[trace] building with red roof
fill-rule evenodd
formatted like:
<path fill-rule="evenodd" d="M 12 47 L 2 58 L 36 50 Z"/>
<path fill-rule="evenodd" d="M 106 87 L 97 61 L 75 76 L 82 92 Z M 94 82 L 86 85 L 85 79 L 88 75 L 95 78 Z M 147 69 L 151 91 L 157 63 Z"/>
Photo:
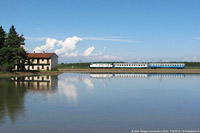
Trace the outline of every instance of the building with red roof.
<path fill-rule="evenodd" d="M 28 55 L 29 59 L 25 65 L 25 69 L 28 70 L 57 70 L 58 66 L 58 56 L 54 53 L 44 53 L 46 52 L 41 53 L 37 53 L 33 52 L 35 53 L 28 53 Z M 15 66 L 15 70 L 17 70 L 17 66 Z"/>

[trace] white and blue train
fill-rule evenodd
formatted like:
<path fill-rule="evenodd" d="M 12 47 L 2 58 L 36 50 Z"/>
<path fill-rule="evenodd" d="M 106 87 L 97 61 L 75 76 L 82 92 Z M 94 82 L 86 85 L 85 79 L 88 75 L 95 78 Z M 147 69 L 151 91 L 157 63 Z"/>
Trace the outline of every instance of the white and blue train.
<path fill-rule="evenodd" d="M 185 64 L 183 63 L 113 63 L 115 64 L 109 63 L 92 63 L 91 65 L 90 63 L 90 68 L 185 68 Z"/>

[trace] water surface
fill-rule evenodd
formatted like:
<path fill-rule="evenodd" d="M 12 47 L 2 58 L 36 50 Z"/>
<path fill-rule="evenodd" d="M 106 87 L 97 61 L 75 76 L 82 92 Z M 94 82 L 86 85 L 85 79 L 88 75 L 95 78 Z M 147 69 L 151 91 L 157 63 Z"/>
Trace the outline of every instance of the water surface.
<path fill-rule="evenodd" d="M 66 132 L 75 133 L 79 132 L 94 133 L 94 132 L 101 133 L 119 132 L 120 133 L 130 132 L 137 129 L 148 130 L 171 130 L 176 129 L 183 130 L 199 130 L 200 124 L 200 75 L 170 74 L 90 74 L 64 73 L 59 75 L 33 76 L 24 77 L 0 78 L 0 132 Z"/>

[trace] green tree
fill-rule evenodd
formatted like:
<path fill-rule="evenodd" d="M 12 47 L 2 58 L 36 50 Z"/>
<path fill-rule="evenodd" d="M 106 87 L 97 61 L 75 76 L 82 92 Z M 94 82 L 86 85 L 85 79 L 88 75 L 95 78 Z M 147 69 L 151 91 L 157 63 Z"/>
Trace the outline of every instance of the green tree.
<path fill-rule="evenodd" d="M 2 56 L 5 58 L 4 64 L 9 68 L 6 70 L 12 71 L 12 70 L 16 64 L 18 69 L 19 70 L 25 70 L 24 64 L 27 60 L 27 54 L 23 46 L 25 45 L 24 40 L 26 39 L 22 36 L 24 35 L 19 36 L 14 27 L 14 25 L 12 25 L 6 39 L 4 44 L 6 48 L 3 48 L 3 50 L 4 52 L 1 52 L 6 54 Z M 6 53 L 5 52 L 6 51 Z"/>
<path fill-rule="evenodd" d="M 6 33 L 3 29 L 1 25 L 0 28 L 0 50 L 4 45 L 6 34 Z"/>
<path fill-rule="evenodd" d="M 6 36 L 6 33 L 3 29 L 1 25 L 0 28 L 0 70 L 2 70 L 3 66 L 4 57 L 3 59 L 4 56 L 3 56 L 5 52 L 3 51 L 6 51 L 2 49 L 5 45 L 4 44 Z"/>

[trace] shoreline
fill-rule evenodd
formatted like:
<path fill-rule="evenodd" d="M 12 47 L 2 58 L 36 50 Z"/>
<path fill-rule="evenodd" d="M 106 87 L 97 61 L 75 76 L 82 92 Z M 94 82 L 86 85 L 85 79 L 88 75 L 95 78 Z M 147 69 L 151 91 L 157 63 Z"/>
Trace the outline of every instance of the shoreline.
<path fill-rule="evenodd" d="M 200 74 L 200 69 L 73 69 L 63 68 L 58 70 L 61 72 L 65 72 L 72 73 L 74 72 L 79 73 L 176 73 L 193 74 Z"/>
<path fill-rule="evenodd" d="M 0 73 L 0 77 L 9 76 L 25 76 L 40 75 L 57 75 L 62 73 L 64 72 L 56 71 L 47 71 L 43 72 L 15 72 L 11 73 L 13 72 L 4 73 Z"/>
<path fill-rule="evenodd" d="M 40 75 L 56 75 L 61 74 L 66 72 L 67 73 L 101 73 L 99 74 L 108 73 L 133 73 L 150 74 L 165 74 L 163 73 L 169 74 L 167 73 L 176 74 L 180 74 L 178 73 L 187 74 L 200 74 L 200 69 L 77 69 L 61 68 L 57 70 L 59 71 L 48 71 L 42 72 L 44 71 L 38 72 L 22 72 L 4 73 L 0 73 L 0 76 L 23 76 Z"/>

